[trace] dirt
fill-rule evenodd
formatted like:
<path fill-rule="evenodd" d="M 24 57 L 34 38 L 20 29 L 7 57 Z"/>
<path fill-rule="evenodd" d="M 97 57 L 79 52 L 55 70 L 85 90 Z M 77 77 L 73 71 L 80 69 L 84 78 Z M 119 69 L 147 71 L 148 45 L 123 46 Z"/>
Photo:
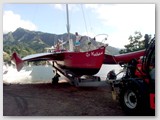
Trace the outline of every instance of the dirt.
<path fill-rule="evenodd" d="M 66 83 L 60 83 L 56 85 L 53 85 L 49 83 L 45 84 L 11 84 L 9 85 L 3 84 L 3 116 L 125 116 L 125 114 L 119 105 L 118 101 L 112 99 L 110 87 L 79 87 L 71 86 L 70 84 Z"/>

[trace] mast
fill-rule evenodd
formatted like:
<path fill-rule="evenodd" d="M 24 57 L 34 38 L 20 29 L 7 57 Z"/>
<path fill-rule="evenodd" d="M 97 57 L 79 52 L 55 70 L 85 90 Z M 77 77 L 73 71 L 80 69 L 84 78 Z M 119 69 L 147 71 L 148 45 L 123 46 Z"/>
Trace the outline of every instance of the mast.
<path fill-rule="evenodd" d="M 69 12 L 68 8 L 68 4 L 66 4 L 66 8 L 67 18 L 67 30 L 69 43 L 69 51 L 73 51 L 73 41 L 74 40 L 70 39 L 70 31 L 69 18 L 69 14 L 68 10 Z"/>

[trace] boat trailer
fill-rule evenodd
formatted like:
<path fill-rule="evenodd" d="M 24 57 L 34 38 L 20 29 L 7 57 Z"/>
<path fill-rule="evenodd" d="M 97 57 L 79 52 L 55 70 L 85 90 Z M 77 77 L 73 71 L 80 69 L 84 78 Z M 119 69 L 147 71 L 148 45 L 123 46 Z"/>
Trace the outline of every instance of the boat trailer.
<path fill-rule="evenodd" d="M 108 84 L 107 80 L 103 80 L 103 82 L 99 76 L 85 76 L 85 75 L 81 77 L 82 76 L 78 76 L 76 75 L 72 72 L 67 69 L 62 69 L 58 67 L 57 66 L 56 61 L 54 61 L 52 67 L 53 65 L 54 70 L 52 71 L 56 74 L 55 75 L 52 79 L 52 84 L 58 83 L 59 78 L 61 75 L 59 74 L 61 74 L 67 78 L 69 79 L 69 83 L 72 85 L 75 85 L 77 87 L 93 87 L 104 86 L 108 86 Z"/>

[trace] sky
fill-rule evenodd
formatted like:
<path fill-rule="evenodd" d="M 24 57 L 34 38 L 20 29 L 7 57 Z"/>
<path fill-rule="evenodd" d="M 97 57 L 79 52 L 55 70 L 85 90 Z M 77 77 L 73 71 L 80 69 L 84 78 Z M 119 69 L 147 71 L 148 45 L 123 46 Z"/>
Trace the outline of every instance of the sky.
<path fill-rule="evenodd" d="M 124 48 L 124 44 L 125 45 L 129 43 L 128 39 L 130 35 L 134 35 L 134 31 L 140 31 L 143 35 L 148 34 L 155 35 L 155 4 L 68 4 L 69 8 L 69 14 L 70 32 L 73 33 L 77 32 L 81 35 L 87 35 L 93 37 L 99 34 L 107 34 L 108 38 L 106 42 L 111 46 L 119 48 Z M 66 26 L 67 22 L 66 17 L 66 9 L 65 4 L 3 4 L 3 33 L 7 33 L 11 31 L 15 31 L 17 28 L 21 27 L 30 30 L 56 34 L 62 34 L 67 32 Z"/>

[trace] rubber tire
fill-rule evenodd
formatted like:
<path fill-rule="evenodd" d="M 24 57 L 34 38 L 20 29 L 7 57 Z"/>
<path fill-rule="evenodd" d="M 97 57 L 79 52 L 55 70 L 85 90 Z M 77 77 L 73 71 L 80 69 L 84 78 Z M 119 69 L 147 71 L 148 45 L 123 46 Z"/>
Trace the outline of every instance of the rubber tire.
<path fill-rule="evenodd" d="M 119 100 L 120 104 L 122 108 L 128 116 L 129 115 L 146 115 L 147 109 L 147 99 L 145 93 L 142 92 L 139 87 L 135 84 L 128 84 L 120 89 Z M 134 106 L 133 105 L 131 109 L 130 104 L 126 105 L 128 104 L 124 101 L 127 99 L 125 99 L 128 94 L 128 99 L 130 99 L 130 102 L 131 100 Z M 133 97 L 129 97 L 129 95 L 131 96 Z M 135 101 L 135 105 L 134 103 Z"/>
<path fill-rule="evenodd" d="M 59 78 L 59 76 L 57 74 L 56 76 L 52 78 L 52 84 L 58 84 Z"/>

